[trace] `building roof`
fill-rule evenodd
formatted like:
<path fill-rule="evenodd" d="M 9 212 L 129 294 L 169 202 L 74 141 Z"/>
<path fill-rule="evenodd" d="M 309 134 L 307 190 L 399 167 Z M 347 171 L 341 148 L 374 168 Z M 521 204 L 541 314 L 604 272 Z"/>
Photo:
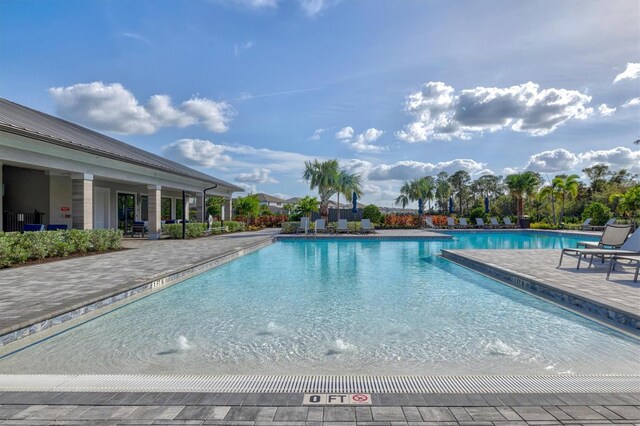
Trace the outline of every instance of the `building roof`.
<path fill-rule="evenodd" d="M 0 97 L 0 131 L 16 134 L 49 143 L 93 154 L 174 174 L 224 186 L 234 191 L 243 191 L 242 188 L 185 166 L 179 163 L 146 151 L 78 125 L 67 121 L 15 103 Z"/>
<path fill-rule="evenodd" d="M 256 193 L 258 194 L 254 194 L 259 200 L 261 202 L 286 203 L 286 201 L 280 198 L 263 193 Z"/>

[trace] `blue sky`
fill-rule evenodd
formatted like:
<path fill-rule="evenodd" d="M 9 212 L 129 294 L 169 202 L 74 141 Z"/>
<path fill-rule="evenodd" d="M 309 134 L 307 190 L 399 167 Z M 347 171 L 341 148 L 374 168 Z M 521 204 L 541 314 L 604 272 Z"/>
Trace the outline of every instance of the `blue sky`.
<path fill-rule="evenodd" d="M 292 196 L 309 193 L 308 186 L 300 180 L 304 159 L 337 157 L 345 167 L 362 174 L 365 182 L 364 201 L 390 205 L 403 179 L 463 168 L 476 177 L 486 173 L 502 174 L 529 169 L 552 175 L 579 170 L 597 161 L 640 172 L 640 149 L 631 143 L 640 136 L 640 3 L 633 1 L 383 1 L 314 0 L 106 1 L 59 1 L 2 0 L 0 18 L 0 96 L 70 120 L 255 191 Z"/>

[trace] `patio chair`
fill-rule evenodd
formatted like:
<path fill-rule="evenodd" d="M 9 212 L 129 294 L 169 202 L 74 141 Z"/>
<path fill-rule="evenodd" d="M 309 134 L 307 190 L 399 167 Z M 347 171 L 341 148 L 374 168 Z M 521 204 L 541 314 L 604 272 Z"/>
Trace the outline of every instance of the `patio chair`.
<path fill-rule="evenodd" d="M 348 224 L 347 219 L 340 219 L 339 218 L 338 223 L 336 230 L 336 233 L 339 233 L 343 232 L 348 234 L 349 232 Z"/>
<path fill-rule="evenodd" d="M 309 220 L 311 220 L 307 217 L 302 217 L 300 221 L 300 225 L 299 225 L 297 230 L 296 233 L 301 233 L 302 231 L 305 235 L 308 233 L 309 227 Z"/>
<path fill-rule="evenodd" d="M 640 257 L 622 256 L 616 256 L 618 255 L 612 257 L 607 274 L 606 279 L 609 280 L 611 272 L 615 271 L 615 266 L 624 262 L 625 265 L 631 265 L 635 262 L 636 266 L 633 282 L 636 283 L 638 282 L 638 278 L 640 274 Z"/>
<path fill-rule="evenodd" d="M 68 225 L 64 224 L 48 224 L 46 228 L 47 231 L 63 230 L 67 230 L 68 229 Z"/>
<path fill-rule="evenodd" d="M 577 244 L 577 248 L 583 247 L 584 248 L 618 248 L 624 244 L 631 230 L 631 225 L 609 225 L 606 226 L 602 235 L 598 242 L 590 241 L 579 241 Z"/>
<path fill-rule="evenodd" d="M 580 226 L 581 230 L 586 231 L 590 230 L 591 228 L 590 223 L 592 220 L 592 218 L 587 218 L 583 224 Z"/>
<path fill-rule="evenodd" d="M 483 228 L 483 229 L 487 228 L 487 226 L 484 222 L 482 218 L 476 218 L 476 228 Z"/>
<path fill-rule="evenodd" d="M 593 258 L 598 257 L 604 259 L 608 257 L 619 256 L 640 256 L 640 232 L 636 231 L 630 236 L 626 240 L 619 249 L 612 249 L 600 248 L 596 249 L 590 248 L 581 249 L 575 248 L 568 248 L 562 249 L 560 260 L 558 267 L 561 266 L 564 254 L 575 253 L 573 256 L 578 256 L 578 263 L 576 269 L 579 269 L 582 258 L 590 255 L 590 261 L 589 266 L 593 265 Z"/>
<path fill-rule="evenodd" d="M 436 227 L 433 223 L 432 217 L 431 216 L 427 216 L 426 218 L 425 216 L 425 222 L 424 222 L 426 230 L 427 229 L 436 229 Z"/>
<path fill-rule="evenodd" d="M 491 219 L 490 217 L 490 223 L 491 223 L 490 227 L 495 229 L 502 228 L 502 227 L 499 223 L 496 217 L 492 217 Z"/>
<path fill-rule="evenodd" d="M 468 229 L 470 226 L 466 218 L 459 218 L 459 228 L 466 229 Z"/>
<path fill-rule="evenodd" d="M 591 226 L 590 230 L 591 229 L 593 231 L 601 231 L 605 229 L 606 227 L 607 226 L 615 224 L 615 221 L 618 219 L 615 217 L 610 219 L 602 226 Z"/>
<path fill-rule="evenodd" d="M 447 227 L 450 229 L 454 229 L 456 228 L 455 219 L 451 217 L 447 217 Z"/>
<path fill-rule="evenodd" d="M 146 226 L 144 221 L 134 221 L 132 226 L 132 230 L 131 235 L 133 238 L 136 234 L 140 234 L 141 237 L 144 237 L 146 232 L 147 232 L 147 226 Z"/>
<path fill-rule="evenodd" d="M 44 231 L 45 229 L 45 225 L 43 224 L 24 224 L 23 228 L 23 232 L 31 232 Z"/>
<path fill-rule="evenodd" d="M 326 224 L 324 219 L 317 219 L 315 222 L 315 234 L 320 233 L 318 232 L 326 233 Z"/>
<path fill-rule="evenodd" d="M 370 220 L 371 219 L 362 219 L 361 221 L 360 228 L 360 232 L 364 234 L 370 232 L 375 233 L 375 229 L 372 224 Z"/>
<path fill-rule="evenodd" d="M 516 224 L 512 223 L 509 217 L 504 217 L 503 220 L 506 229 L 507 228 L 516 228 Z"/>

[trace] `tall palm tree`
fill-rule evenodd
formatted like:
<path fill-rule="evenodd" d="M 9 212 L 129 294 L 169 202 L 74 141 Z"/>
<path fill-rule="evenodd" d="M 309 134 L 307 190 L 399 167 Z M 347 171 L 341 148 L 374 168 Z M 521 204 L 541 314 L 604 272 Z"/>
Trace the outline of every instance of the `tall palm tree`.
<path fill-rule="evenodd" d="M 404 181 L 400 189 L 400 195 L 396 198 L 395 203 L 397 205 L 401 205 L 403 209 L 411 202 L 418 201 L 418 212 L 420 216 L 424 213 L 423 206 L 424 201 L 429 197 L 433 198 L 433 188 L 426 178 L 418 178 L 410 181 Z"/>
<path fill-rule="evenodd" d="M 334 159 L 321 162 L 316 159 L 313 161 L 305 161 L 305 169 L 303 173 L 302 178 L 309 182 L 311 190 L 317 189 L 320 199 L 320 214 L 323 218 L 328 219 L 328 204 L 330 199 L 336 192 L 336 185 L 340 170 L 338 161 Z"/>
<path fill-rule="evenodd" d="M 437 199 L 441 209 L 446 212 L 448 200 L 451 195 L 451 189 L 452 191 L 451 185 L 446 177 L 443 179 L 438 179 L 436 188 L 435 193 L 436 199 Z"/>
<path fill-rule="evenodd" d="M 357 196 L 362 196 L 362 187 L 361 178 L 359 175 L 348 173 L 345 169 L 340 169 L 336 181 L 335 188 L 334 188 L 337 194 L 337 203 L 338 219 L 340 219 L 340 194 L 344 195 L 347 200 L 355 192 Z"/>
<path fill-rule="evenodd" d="M 568 176 L 558 176 L 552 180 L 553 182 L 558 189 L 561 199 L 561 208 L 560 223 L 563 222 L 565 202 L 565 198 L 573 199 L 577 196 L 580 184 L 578 175 L 573 174 Z"/>
<path fill-rule="evenodd" d="M 556 195 L 558 195 L 558 190 L 557 183 L 556 179 L 553 179 L 550 185 L 543 187 L 538 195 L 540 199 L 547 198 L 549 199 L 551 204 L 552 210 L 552 218 L 553 224 L 555 227 L 556 223 L 556 214 L 555 207 Z"/>
<path fill-rule="evenodd" d="M 517 214 L 518 218 L 522 218 L 524 215 L 524 202 L 525 198 L 533 194 L 539 184 L 538 176 L 532 172 L 525 172 L 521 173 L 513 174 L 506 177 L 505 182 L 511 194 L 516 200 Z"/>
<path fill-rule="evenodd" d="M 436 182 L 434 176 L 426 176 L 423 178 L 424 182 L 423 182 L 425 193 L 425 199 L 428 203 L 428 210 L 431 211 L 431 201 L 435 199 Z"/>

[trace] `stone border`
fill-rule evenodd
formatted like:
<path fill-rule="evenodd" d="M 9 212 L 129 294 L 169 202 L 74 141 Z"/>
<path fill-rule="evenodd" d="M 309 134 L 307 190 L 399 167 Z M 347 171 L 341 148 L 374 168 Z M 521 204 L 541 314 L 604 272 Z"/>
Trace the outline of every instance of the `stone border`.
<path fill-rule="evenodd" d="M 37 334 L 37 340 L 53 335 L 97 317 L 168 287 L 176 284 L 194 276 L 202 273 L 269 245 L 276 241 L 272 238 L 260 241 L 236 251 L 230 251 L 213 258 L 205 260 L 196 264 L 162 276 L 156 277 L 142 284 L 136 283 L 129 290 L 121 291 L 107 297 L 99 296 L 89 300 L 85 303 L 73 306 L 69 309 L 63 310 L 56 316 L 40 320 L 31 325 L 21 327 L 16 330 L 0 335 L 0 357 L 13 352 L 22 348 L 13 348 L 9 351 L 6 346 Z M 46 331 L 48 335 L 39 334 Z M 26 345 L 34 343 L 30 341 Z"/>
<path fill-rule="evenodd" d="M 411 236 L 402 236 L 366 234 L 360 235 L 355 234 L 337 235 L 334 234 L 312 235 L 277 234 L 274 238 L 278 241 L 316 241 L 320 240 L 356 242 L 361 241 L 445 241 L 449 241 L 453 239 L 454 236 L 442 234 L 437 235 Z"/>
<path fill-rule="evenodd" d="M 600 302 L 581 295 L 577 295 L 569 291 L 557 288 L 539 281 L 531 277 L 525 276 L 509 270 L 468 258 L 462 254 L 443 249 L 440 256 L 457 264 L 539 297 L 557 304 L 570 310 L 616 329 L 624 333 L 640 338 L 640 317 L 632 312 L 625 312 Z"/>

